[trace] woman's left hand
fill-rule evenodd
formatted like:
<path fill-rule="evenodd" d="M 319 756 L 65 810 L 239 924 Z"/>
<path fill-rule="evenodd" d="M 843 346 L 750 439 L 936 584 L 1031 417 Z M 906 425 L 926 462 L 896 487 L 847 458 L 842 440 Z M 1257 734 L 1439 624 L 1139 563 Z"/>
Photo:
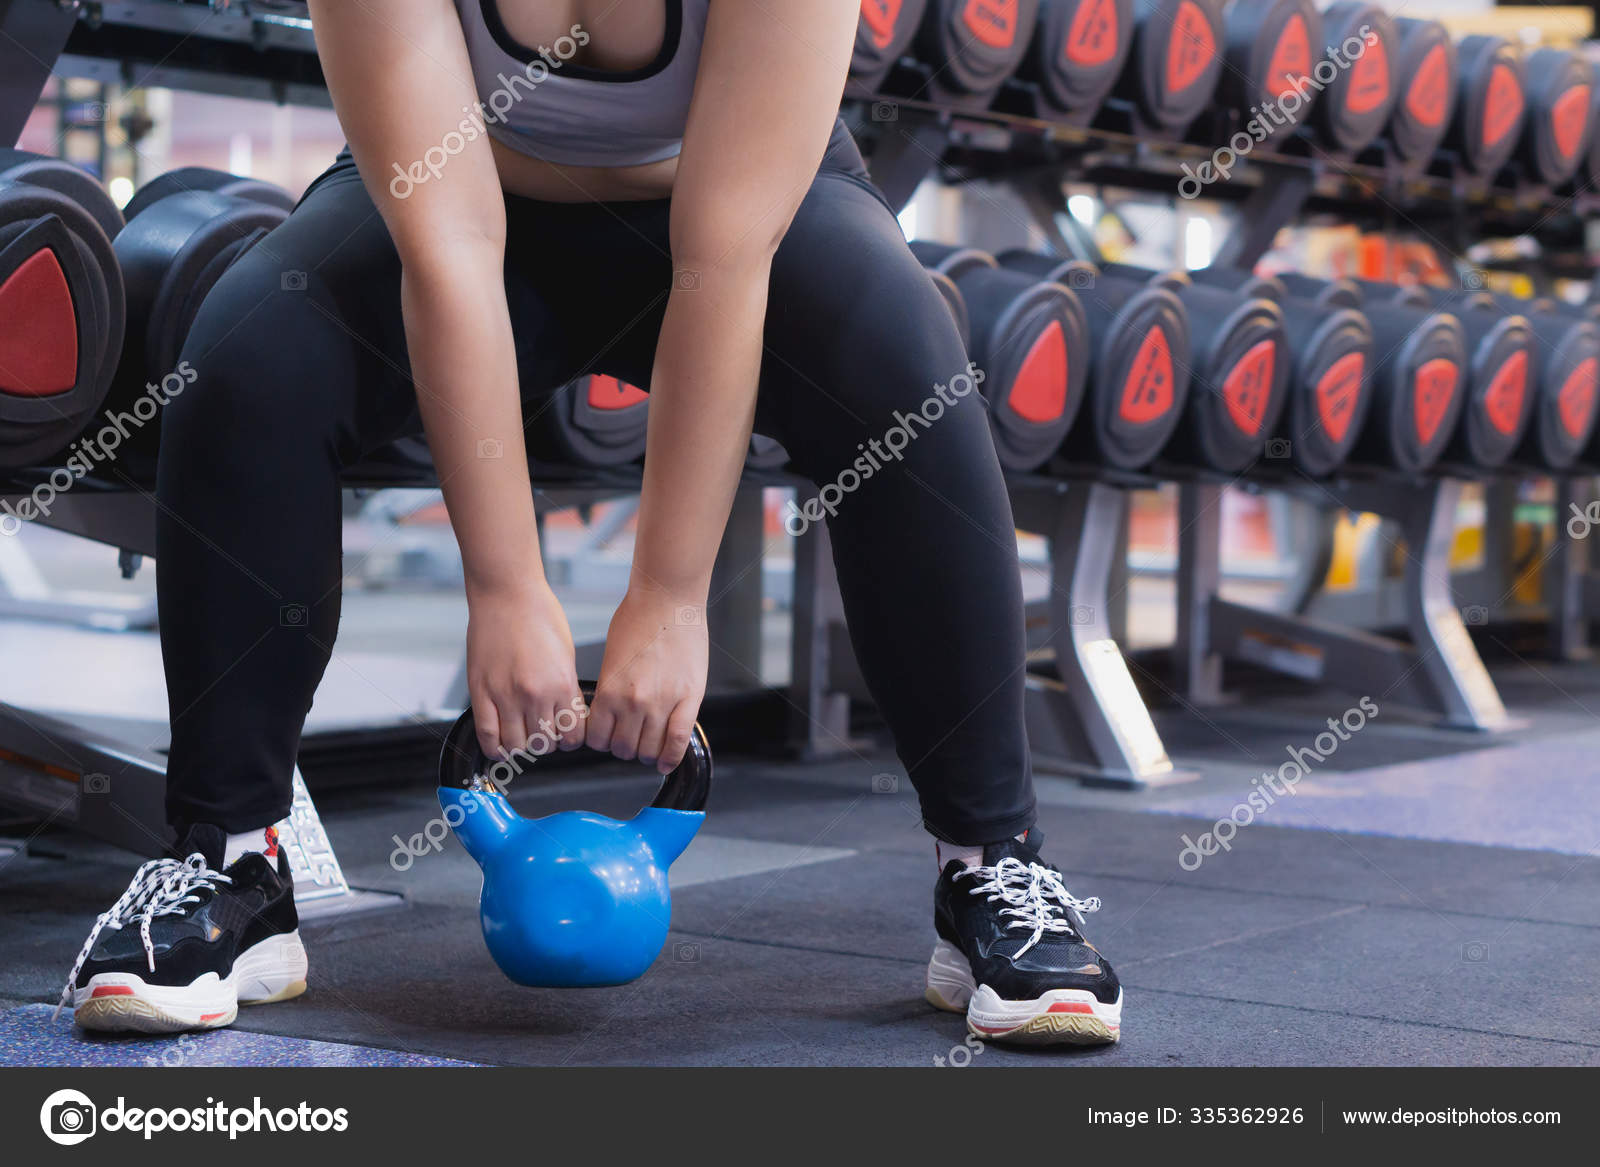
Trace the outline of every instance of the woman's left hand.
<path fill-rule="evenodd" d="M 666 593 L 632 585 L 610 623 L 596 695 L 587 719 L 585 745 L 625 760 L 636 758 L 666 775 L 682 761 L 706 689 L 708 646 L 704 604 L 684 603 Z"/>

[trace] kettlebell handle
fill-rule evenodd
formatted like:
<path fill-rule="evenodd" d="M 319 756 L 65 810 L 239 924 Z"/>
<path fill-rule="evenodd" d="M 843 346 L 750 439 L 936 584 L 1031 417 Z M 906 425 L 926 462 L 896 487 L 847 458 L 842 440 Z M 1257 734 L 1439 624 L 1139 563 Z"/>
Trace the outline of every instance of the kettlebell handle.
<path fill-rule="evenodd" d="M 678 766 L 663 779 L 651 807 L 670 810 L 703 811 L 707 803 L 713 768 L 711 750 L 700 725 L 695 723 L 685 755 Z M 439 763 L 439 786 L 443 788 L 472 789 L 497 763 L 484 754 L 478 743 L 473 712 L 469 705 L 446 736 Z M 586 705 L 592 705 L 595 697 L 595 682 L 580 682 L 580 690 Z M 525 772 L 530 762 L 515 760 L 510 764 Z"/>

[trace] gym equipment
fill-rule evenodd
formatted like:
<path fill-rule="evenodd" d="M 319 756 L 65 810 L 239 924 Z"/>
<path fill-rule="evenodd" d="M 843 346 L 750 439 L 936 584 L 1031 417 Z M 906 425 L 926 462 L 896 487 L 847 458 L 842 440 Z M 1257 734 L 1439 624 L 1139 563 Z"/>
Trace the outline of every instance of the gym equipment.
<path fill-rule="evenodd" d="M 1211 102 L 1222 69 L 1223 7 L 1221 0 L 1136 0 L 1134 44 L 1116 85 L 1116 94 L 1131 103 L 1135 127 L 1170 136 L 1180 135 Z"/>
<path fill-rule="evenodd" d="M 1520 459 L 1548 470 L 1571 470 L 1592 442 L 1600 409 L 1596 375 L 1600 375 L 1600 324 L 1583 310 L 1546 299 L 1530 301 L 1498 295 L 1495 300 L 1502 310 L 1525 314 L 1537 339 L 1536 353 L 1537 385 L 1533 415 L 1518 454 Z M 1590 450 L 1591 462 L 1597 451 Z"/>
<path fill-rule="evenodd" d="M 1291 296 L 1280 279 L 1258 277 L 1236 268 L 1206 268 L 1189 273 L 1195 282 L 1234 289 L 1244 295 L 1271 297 L 1280 307 L 1290 360 L 1285 404 L 1266 452 L 1272 461 L 1287 456 L 1302 473 L 1315 477 L 1326 476 L 1344 463 L 1364 423 L 1371 401 L 1372 330 L 1363 313 L 1345 303 L 1324 305 Z"/>
<path fill-rule="evenodd" d="M 1412 473 L 1426 471 L 1438 460 L 1452 435 L 1462 409 L 1466 345 L 1461 323 L 1452 314 L 1434 309 L 1423 291 L 1373 282 L 1342 281 L 1331 283 L 1288 272 L 1281 277 L 1289 291 L 1322 306 L 1363 309 L 1371 327 L 1376 364 L 1372 374 L 1373 404 L 1351 454 L 1352 460 L 1372 462 Z"/>
<path fill-rule="evenodd" d="M 8 150 L 0 180 L 0 470 L 59 459 L 104 402 L 123 341 L 125 322 L 125 286 L 111 243 L 101 226 L 109 201 L 90 177 L 74 178 L 58 162 Z"/>
<path fill-rule="evenodd" d="M 287 213 L 293 210 L 295 199 L 286 190 L 273 184 L 223 171 L 203 167 L 191 166 L 168 171 L 144 184 L 127 204 L 123 215 L 130 220 L 155 203 L 177 193 L 194 190 L 207 191 L 279 208 Z"/>
<path fill-rule="evenodd" d="M 964 348 L 971 350 L 971 322 L 964 298 L 952 279 L 943 272 L 928 270 L 930 275 L 949 309 L 954 320 Z"/>
<path fill-rule="evenodd" d="M 610 375 L 595 374 L 582 376 L 559 389 L 529 420 L 525 433 L 529 456 L 536 462 L 589 467 L 615 467 L 637 462 L 645 454 L 648 418 L 648 395 L 644 390 Z"/>
<path fill-rule="evenodd" d="M 910 45 L 922 20 L 928 0 L 862 0 L 861 14 L 846 86 L 854 92 L 874 93 Z"/>
<path fill-rule="evenodd" d="M 1516 146 L 1525 112 L 1526 86 L 1523 62 L 1511 43 L 1497 36 L 1476 35 L 1463 38 L 1457 45 L 1461 79 L 1457 91 L 1457 101 L 1447 141 L 1455 149 L 1464 168 L 1473 175 L 1492 179 L 1509 159 Z"/>
<path fill-rule="evenodd" d="M 1040 0 L 929 0 L 915 38 L 916 57 L 933 70 L 928 87 L 954 105 L 969 108 L 986 108 L 1005 81 L 1015 72 L 1032 39 Z"/>
<path fill-rule="evenodd" d="M 1398 18 L 1394 21 L 1397 38 L 1397 70 L 1401 92 L 1394 105 L 1386 133 L 1386 140 L 1402 162 L 1415 165 L 1427 164 L 1444 139 L 1454 105 L 1459 69 L 1455 45 L 1444 25 L 1433 19 Z"/>
<path fill-rule="evenodd" d="M 1232 289 L 1198 283 L 1182 272 L 1158 272 L 1114 263 L 1101 269 L 1103 280 L 1127 280 L 1168 289 L 1175 294 L 1186 312 L 1193 341 L 1192 380 L 1182 423 L 1177 426 L 1163 456 L 1192 465 L 1233 475 L 1261 457 L 1267 437 L 1276 429 L 1284 407 L 1290 360 L 1282 313 L 1275 299 L 1260 294 L 1258 284 Z"/>
<path fill-rule="evenodd" d="M 1089 345 L 1086 316 L 1073 291 L 1059 283 L 1039 280 L 1018 271 L 1003 269 L 987 252 L 916 240 L 910 246 L 920 262 L 954 281 L 972 322 L 972 359 L 986 375 L 982 387 L 1000 460 L 1008 470 L 1027 471 L 1039 468 L 1058 450 L 1076 418 L 1083 400 Z"/>
<path fill-rule="evenodd" d="M 1219 81 L 1219 94 L 1242 113 L 1241 122 L 1260 128 L 1245 132 L 1265 134 L 1260 140 L 1271 142 L 1286 135 L 1307 118 L 1317 99 L 1317 87 L 1310 83 L 1314 64 L 1313 47 L 1323 45 L 1322 17 L 1311 0 L 1234 0 L 1225 11 L 1225 65 Z M 1296 94 L 1293 111 L 1287 108 L 1290 94 Z M 1277 117 L 1264 112 L 1270 108 Z"/>
<path fill-rule="evenodd" d="M 220 172 L 191 168 L 181 172 L 192 185 L 186 187 L 156 179 L 158 197 L 130 200 L 128 224 L 112 243 L 127 285 L 128 327 L 120 362 L 106 403 L 113 414 L 131 414 L 146 424 L 155 419 L 137 411 L 141 401 L 160 401 L 151 391 L 178 374 L 183 345 L 203 302 L 227 270 L 287 217 L 288 193 Z M 159 423 L 130 427 L 122 448 L 139 459 L 154 459 L 159 443 Z M 202 189 L 201 175 L 209 175 L 213 189 Z M 234 183 L 240 194 L 221 193 Z"/>
<path fill-rule="evenodd" d="M 1520 155 L 1535 181 L 1555 187 L 1572 177 L 1582 162 L 1592 133 L 1593 78 L 1590 64 L 1576 53 L 1546 48 L 1533 52 L 1526 61 L 1527 112 L 1520 139 Z"/>
<path fill-rule="evenodd" d="M 1399 57 L 1396 29 L 1383 9 L 1362 0 L 1342 0 L 1323 11 L 1324 64 L 1336 72 L 1314 108 L 1321 142 L 1333 152 L 1352 157 L 1368 146 L 1387 125 L 1397 92 L 1396 65 Z"/>
<path fill-rule="evenodd" d="M 125 217 L 95 176 L 77 166 L 60 159 L 13 149 L 0 149 L 0 180 L 26 183 L 55 190 L 69 197 L 93 217 L 108 239 L 114 238 L 124 225 Z"/>
<path fill-rule="evenodd" d="M 1014 249 L 999 256 L 1002 266 L 1073 288 L 1087 313 L 1092 359 L 1087 422 L 1072 429 L 1062 451 L 1070 457 L 1128 471 L 1147 467 L 1166 445 L 1183 414 L 1189 390 L 1191 361 L 1189 324 L 1183 304 L 1170 289 L 1126 279 L 1105 279 L 1089 264 Z"/>
<path fill-rule="evenodd" d="M 1526 316 L 1504 312 L 1487 293 L 1450 293 L 1426 288 L 1432 302 L 1454 313 L 1462 323 L 1469 346 L 1465 396 L 1461 420 L 1447 448 L 1447 457 L 1481 469 L 1496 469 L 1505 463 L 1522 443 L 1534 406 L 1533 381 L 1538 362 L 1534 333 Z"/>
<path fill-rule="evenodd" d="M 480 751 L 470 708 L 449 731 L 440 757 L 438 797 L 448 825 L 484 873 L 479 912 L 490 955 L 513 982 L 532 987 L 612 986 L 634 981 L 645 972 L 664 946 L 672 910 L 667 869 L 685 849 L 703 824 L 712 774 L 712 757 L 704 734 L 696 724 L 684 761 L 663 780 L 653 803 L 626 822 L 588 811 L 565 811 L 528 822 L 508 802 L 504 788 L 538 758 L 520 750 L 493 764 Z M 593 702 L 594 686 L 584 684 L 584 701 Z"/>
<path fill-rule="evenodd" d="M 1041 0 L 1034 36 L 1017 72 L 1020 77 L 1037 83 L 1044 108 L 1052 116 L 1072 124 L 1086 124 L 1098 110 L 1122 71 L 1133 41 L 1134 27 L 1133 0 Z"/>

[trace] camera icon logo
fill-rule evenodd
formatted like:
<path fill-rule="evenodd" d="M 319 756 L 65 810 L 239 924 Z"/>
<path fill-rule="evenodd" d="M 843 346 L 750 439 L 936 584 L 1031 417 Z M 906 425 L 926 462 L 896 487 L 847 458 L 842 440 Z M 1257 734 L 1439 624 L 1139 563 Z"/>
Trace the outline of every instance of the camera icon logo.
<path fill-rule="evenodd" d="M 1067 273 L 1067 285 L 1074 290 L 1082 290 L 1091 289 L 1095 286 L 1096 278 L 1095 268 L 1085 265 L 1072 267 Z"/>
<path fill-rule="evenodd" d="M 1071 625 L 1083 627 L 1092 625 L 1095 621 L 1095 611 L 1093 607 L 1084 605 L 1074 605 L 1070 612 Z"/>
<path fill-rule="evenodd" d="M 307 290 L 308 282 L 307 272 L 296 270 L 285 270 L 281 276 L 281 290 L 287 292 L 303 292 Z"/>
<path fill-rule="evenodd" d="M 677 963 L 698 963 L 701 959 L 701 945 L 697 942 L 680 941 L 675 943 L 673 947 L 673 960 Z"/>
<path fill-rule="evenodd" d="M 871 110 L 871 120 L 875 122 L 893 122 L 898 120 L 898 105 L 892 102 L 881 101 L 873 103 Z"/>
<path fill-rule="evenodd" d="M 77 1090 L 63 1089 L 48 1095 L 40 1110 L 40 1121 L 43 1132 L 52 1142 L 62 1145 L 75 1145 L 93 1136 L 97 1129 L 97 1107 L 87 1096 Z"/>
<path fill-rule="evenodd" d="M 302 604 L 285 604 L 280 609 L 280 626 L 287 628 L 305 628 L 308 624 L 308 608 Z"/>
<path fill-rule="evenodd" d="M 1464 291 L 1481 291 L 1487 288 L 1487 278 L 1484 272 L 1478 269 L 1467 269 L 1461 273 L 1461 286 Z"/>
<path fill-rule="evenodd" d="M 871 791 L 875 794 L 896 794 L 899 790 L 899 777 L 893 773 L 886 772 L 873 775 L 871 782 Z"/>
<path fill-rule="evenodd" d="M 1265 446 L 1265 456 L 1270 460 L 1283 460 L 1290 457 L 1292 448 L 1291 443 L 1288 439 L 1278 438 L 1269 439 Z"/>
<path fill-rule="evenodd" d="M 1489 621 L 1489 609 L 1482 605 L 1468 605 L 1462 611 L 1462 617 L 1466 624 L 1479 626 L 1486 625 Z"/>
<path fill-rule="evenodd" d="M 484 438 L 477 443 L 477 458 L 484 460 L 497 460 L 504 456 L 504 444 L 502 440 L 495 438 Z"/>
<path fill-rule="evenodd" d="M 699 290 L 702 285 L 700 272 L 692 269 L 679 269 L 674 272 L 674 286 L 676 290 L 690 291 Z"/>
<path fill-rule="evenodd" d="M 111 780 L 108 774 L 101 772 L 91 772 L 83 775 L 81 782 L 81 788 L 84 794 L 91 795 L 103 795 L 110 792 Z"/>
<path fill-rule="evenodd" d="M 1485 963 L 1489 957 L 1489 943 L 1478 941 L 1464 943 L 1462 950 L 1462 960 L 1467 963 Z"/>

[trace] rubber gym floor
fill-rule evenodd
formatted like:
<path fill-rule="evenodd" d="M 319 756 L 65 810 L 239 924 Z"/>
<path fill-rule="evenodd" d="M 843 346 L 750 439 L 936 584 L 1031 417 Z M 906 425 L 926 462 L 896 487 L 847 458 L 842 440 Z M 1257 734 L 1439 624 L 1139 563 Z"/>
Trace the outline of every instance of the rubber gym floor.
<path fill-rule="evenodd" d="M 1156 720 L 1177 763 L 1202 775 L 1188 783 L 1130 795 L 1042 775 L 1038 785 L 1047 850 L 1076 894 L 1104 900 L 1089 933 L 1120 972 L 1127 997 L 1122 1044 L 1090 1050 L 965 1050 L 963 1021 L 921 1001 L 936 866 L 907 781 L 882 748 L 817 765 L 721 755 L 708 825 L 674 871 L 674 928 L 660 960 L 640 982 L 614 990 L 550 991 L 513 987 L 489 960 L 476 924 L 477 869 L 453 841 L 397 873 L 389 855 L 438 812 L 425 767 L 318 795 L 325 823 L 353 886 L 404 893 L 404 907 L 306 923 L 312 986 L 299 1000 L 243 1011 L 233 1030 L 159 1041 L 87 1038 L 50 1009 L 91 922 L 125 888 L 135 862 L 126 854 L 75 835 L 48 832 L 0 862 L 7 959 L 0 966 L 0 1064 L 415 1064 L 972 1065 L 1535 1065 L 1600 1063 L 1600 1016 L 1593 1007 L 1592 976 L 1600 950 L 1600 804 L 1590 789 L 1600 741 L 1600 679 L 1593 668 L 1496 655 L 1489 664 L 1508 706 L 1529 725 L 1493 742 L 1438 729 L 1386 708 L 1220 851 L 1185 871 L 1179 853 L 1247 796 L 1254 776 L 1278 765 L 1356 702 L 1354 697 L 1274 684 L 1216 711 L 1159 706 Z M 142 700 L 160 701 L 152 635 L 100 633 L 0 622 L 0 643 L 39 665 L 40 675 L 0 681 L 0 700 L 83 685 L 83 662 L 121 659 Z M 457 613 L 427 595 L 389 595 L 384 611 L 354 603 L 323 703 L 360 690 L 350 676 L 378 676 L 385 623 L 405 623 L 423 643 L 458 646 Z M 631 814 L 653 785 L 631 766 L 597 765 L 514 787 L 511 801 L 527 816 L 580 805 Z"/>

